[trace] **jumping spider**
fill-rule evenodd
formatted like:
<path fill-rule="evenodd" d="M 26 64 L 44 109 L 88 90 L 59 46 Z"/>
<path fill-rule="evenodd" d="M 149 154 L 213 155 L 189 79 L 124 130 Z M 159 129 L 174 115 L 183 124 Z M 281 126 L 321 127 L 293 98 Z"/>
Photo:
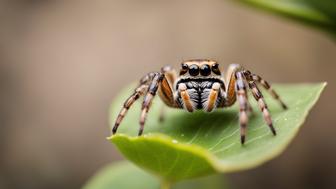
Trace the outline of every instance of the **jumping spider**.
<path fill-rule="evenodd" d="M 244 145 L 248 118 L 248 112 L 252 111 L 251 105 L 248 101 L 247 88 L 251 91 L 260 108 L 265 121 L 275 136 L 276 132 L 273 126 L 270 114 L 262 94 L 257 85 L 259 84 L 269 91 L 272 96 L 281 104 L 284 109 L 288 109 L 285 104 L 267 82 L 257 75 L 252 73 L 241 66 L 237 64 L 231 64 L 228 69 L 225 78 L 219 68 L 219 64 L 215 61 L 204 59 L 196 59 L 182 62 L 179 74 L 170 66 L 163 67 L 160 72 L 152 72 L 144 76 L 140 81 L 140 83 L 133 94 L 126 100 L 116 120 L 116 121 L 111 133 L 115 134 L 121 122 L 129 109 L 132 105 L 140 96 L 144 96 L 140 121 L 140 127 L 138 135 L 142 135 L 146 118 L 153 99 L 158 91 L 161 99 L 168 107 L 175 108 L 184 109 L 190 112 L 202 109 L 206 112 L 210 112 L 217 108 L 223 108 L 232 106 L 237 99 L 240 109 L 239 118 L 241 142 Z"/>

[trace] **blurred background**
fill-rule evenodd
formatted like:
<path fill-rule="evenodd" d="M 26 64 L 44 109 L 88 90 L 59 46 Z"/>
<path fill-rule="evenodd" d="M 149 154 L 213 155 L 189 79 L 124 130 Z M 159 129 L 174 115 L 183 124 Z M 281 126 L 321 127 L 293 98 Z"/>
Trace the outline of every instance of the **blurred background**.
<path fill-rule="evenodd" d="M 328 86 L 306 121 L 305 125 L 288 149 L 279 157 L 258 168 L 245 172 L 228 174 L 232 188 L 336 188 L 336 155 L 335 146 L 336 120 L 334 107 L 336 94 L 335 75 L 336 46 L 334 41 L 326 35 L 310 28 L 259 12 L 232 2 L 220 0 L 175 0 L 171 1 L 155 0 L 92 1 L 86 0 L 1 0 L 0 6 L 0 188 L 35 188 L 79 188 L 100 168 L 108 163 L 122 159 L 118 152 L 105 138 L 109 135 L 108 110 L 111 101 L 124 86 L 138 79 L 147 72 L 159 70 L 161 66 L 168 64 L 178 66 L 182 60 L 193 58 L 209 58 L 217 60 L 225 67 L 230 63 L 239 63 L 274 82 L 291 83 L 329 81 Z"/>

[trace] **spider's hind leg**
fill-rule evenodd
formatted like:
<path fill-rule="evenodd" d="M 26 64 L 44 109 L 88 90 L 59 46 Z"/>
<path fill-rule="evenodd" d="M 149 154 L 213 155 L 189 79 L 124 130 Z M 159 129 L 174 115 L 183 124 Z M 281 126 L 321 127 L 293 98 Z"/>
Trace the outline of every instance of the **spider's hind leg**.
<path fill-rule="evenodd" d="M 253 74 L 249 71 L 247 70 L 243 72 L 248 80 L 252 80 L 256 82 L 261 84 L 272 96 L 275 99 L 279 102 L 283 109 L 288 109 L 287 105 L 282 101 L 280 97 L 276 92 L 271 86 L 268 82 L 258 75 L 254 74 Z"/>
<path fill-rule="evenodd" d="M 260 83 L 281 105 L 283 109 L 287 109 L 287 108 L 286 104 L 282 101 L 277 93 L 273 90 L 268 82 L 259 76 L 255 74 L 253 74 L 249 71 L 248 70 L 244 70 L 243 72 L 255 99 L 257 101 L 261 111 L 263 114 L 264 119 L 274 135 L 276 135 L 276 131 L 273 126 L 272 120 L 266 103 L 262 94 L 257 85 L 257 83 Z"/>
<path fill-rule="evenodd" d="M 276 136 L 276 131 L 273 125 L 273 124 L 270 113 L 268 109 L 267 105 L 264 99 L 262 94 L 258 88 L 255 82 L 253 81 L 249 81 L 249 87 L 252 91 L 252 93 L 255 99 L 258 103 L 258 107 L 259 106 L 262 113 L 265 121 L 271 130 L 274 136 L 275 134 Z"/>

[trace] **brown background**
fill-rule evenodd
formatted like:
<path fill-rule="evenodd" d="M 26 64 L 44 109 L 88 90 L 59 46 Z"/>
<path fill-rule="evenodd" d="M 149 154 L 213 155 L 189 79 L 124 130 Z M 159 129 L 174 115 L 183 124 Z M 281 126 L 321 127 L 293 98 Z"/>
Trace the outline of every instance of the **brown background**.
<path fill-rule="evenodd" d="M 78 188 L 98 169 L 109 162 L 121 159 L 115 148 L 104 139 L 109 134 L 107 118 L 109 104 L 113 98 L 124 85 L 136 80 L 147 72 L 155 70 L 166 64 L 178 65 L 183 59 L 196 58 L 210 58 L 218 60 L 225 66 L 233 62 L 242 64 L 273 82 L 309 82 L 328 81 L 329 83 L 319 102 L 311 113 L 300 133 L 282 156 L 256 169 L 240 173 L 230 174 L 229 179 L 233 188 L 336 188 L 335 139 L 336 127 L 336 117 L 334 111 L 336 55 L 335 41 L 320 32 L 231 2 L 220 0 L 178 0 L 166 1 L 160 0 L 106 1 L 102 0 L 86 1 L 7 0 L 0 2 L 0 139 L 0 188 Z"/>

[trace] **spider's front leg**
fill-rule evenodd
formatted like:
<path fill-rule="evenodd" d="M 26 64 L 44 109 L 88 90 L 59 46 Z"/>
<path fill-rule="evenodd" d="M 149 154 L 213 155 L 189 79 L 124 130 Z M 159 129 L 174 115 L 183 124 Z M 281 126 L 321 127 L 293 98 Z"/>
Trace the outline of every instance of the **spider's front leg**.
<path fill-rule="evenodd" d="M 177 76 L 177 74 L 175 70 L 170 66 L 164 66 L 161 70 L 161 71 L 164 75 L 164 77 L 159 87 L 158 94 L 161 99 L 164 103 L 161 108 L 159 117 L 159 121 L 162 122 L 164 121 L 165 117 L 165 111 L 166 107 L 163 105 L 174 108 L 178 108 L 178 104 L 176 102 L 174 98 L 173 91 L 173 86 L 176 80 Z"/>
<path fill-rule="evenodd" d="M 246 129 L 248 121 L 247 111 L 250 105 L 249 104 L 247 98 L 246 83 L 248 83 L 248 86 L 252 93 L 259 106 L 262 113 L 265 121 L 274 135 L 276 135 L 276 131 L 273 126 L 272 120 L 266 103 L 261 92 L 258 88 L 256 82 L 260 83 L 264 87 L 268 90 L 275 99 L 279 101 L 283 108 L 286 109 L 287 107 L 281 100 L 279 96 L 271 87 L 268 82 L 262 79 L 261 77 L 251 73 L 251 72 L 236 64 L 229 65 L 226 81 L 227 85 L 227 97 L 226 102 L 223 106 L 230 106 L 237 100 L 239 104 L 240 110 L 239 120 L 240 124 L 241 132 L 241 142 L 243 145 L 245 141 Z"/>
<path fill-rule="evenodd" d="M 235 89 L 238 103 L 239 103 L 240 110 L 239 119 L 240 127 L 241 143 L 243 144 L 245 143 L 246 129 L 248 122 L 248 113 L 247 115 L 248 107 L 249 107 L 247 94 L 246 87 L 246 83 L 245 85 L 243 74 L 240 72 L 236 72 L 235 75 L 236 82 Z"/>
<path fill-rule="evenodd" d="M 237 101 L 238 101 L 239 107 L 239 117 L 240 133 L 241 143 L 244 144 L 245 142 L 246 131 L 248 122 L 248 111 L 251 111 L 250 105 L 248 101 L 245 78 L 243 74 L 239 71 L 242 69 L 240 65 L 236 64 L 231 64 L 228 69 L 227 72 L 227 76 L 225 79 L 226 87 L 225 85 L 226 91 L 226 98 L 223 102 L 225 103 L 220 105 L 223 107 L 227 107 L 231 106 Z"/>
<path fill-rule="evenodd" d="M 115 134 L 120 124 L 127 113 L 129 109 L 134 103 L 137 99 L 138 100 L 141 96 L 146 95 L 142 106 L 142 112 L 140 120 L 140 126 L 139 135 L 141 135 L 143 130 L 143 126 L 145 121 L 148 110 L 151 104 L 152 100 L 156 93 L 159 84 L 162 80 L 163 76 L 163 74 L 158 72 L 152 72 L 143 77 L 140 81 L 140 82 L 139 86 L 135 89 L 134 93 L 124 102 L 123 107 L 117 117 L 114 126 L 112 130 L 112 134 Z"/>
<path fill-rule="evenodd" d="M 144 99 L 142 106 L 142 110 L 140 120 L 140 128 L 138 134 L 139 136 L 142 135 L 144 127 L 144 126 L 147 116 L 149 109 L 156 94 L 160 83 L 161 83 L 164 77 L 164 74 L 162 73 L 156 73 L 150 85 L 149 86 L 148 91 Z"/>

